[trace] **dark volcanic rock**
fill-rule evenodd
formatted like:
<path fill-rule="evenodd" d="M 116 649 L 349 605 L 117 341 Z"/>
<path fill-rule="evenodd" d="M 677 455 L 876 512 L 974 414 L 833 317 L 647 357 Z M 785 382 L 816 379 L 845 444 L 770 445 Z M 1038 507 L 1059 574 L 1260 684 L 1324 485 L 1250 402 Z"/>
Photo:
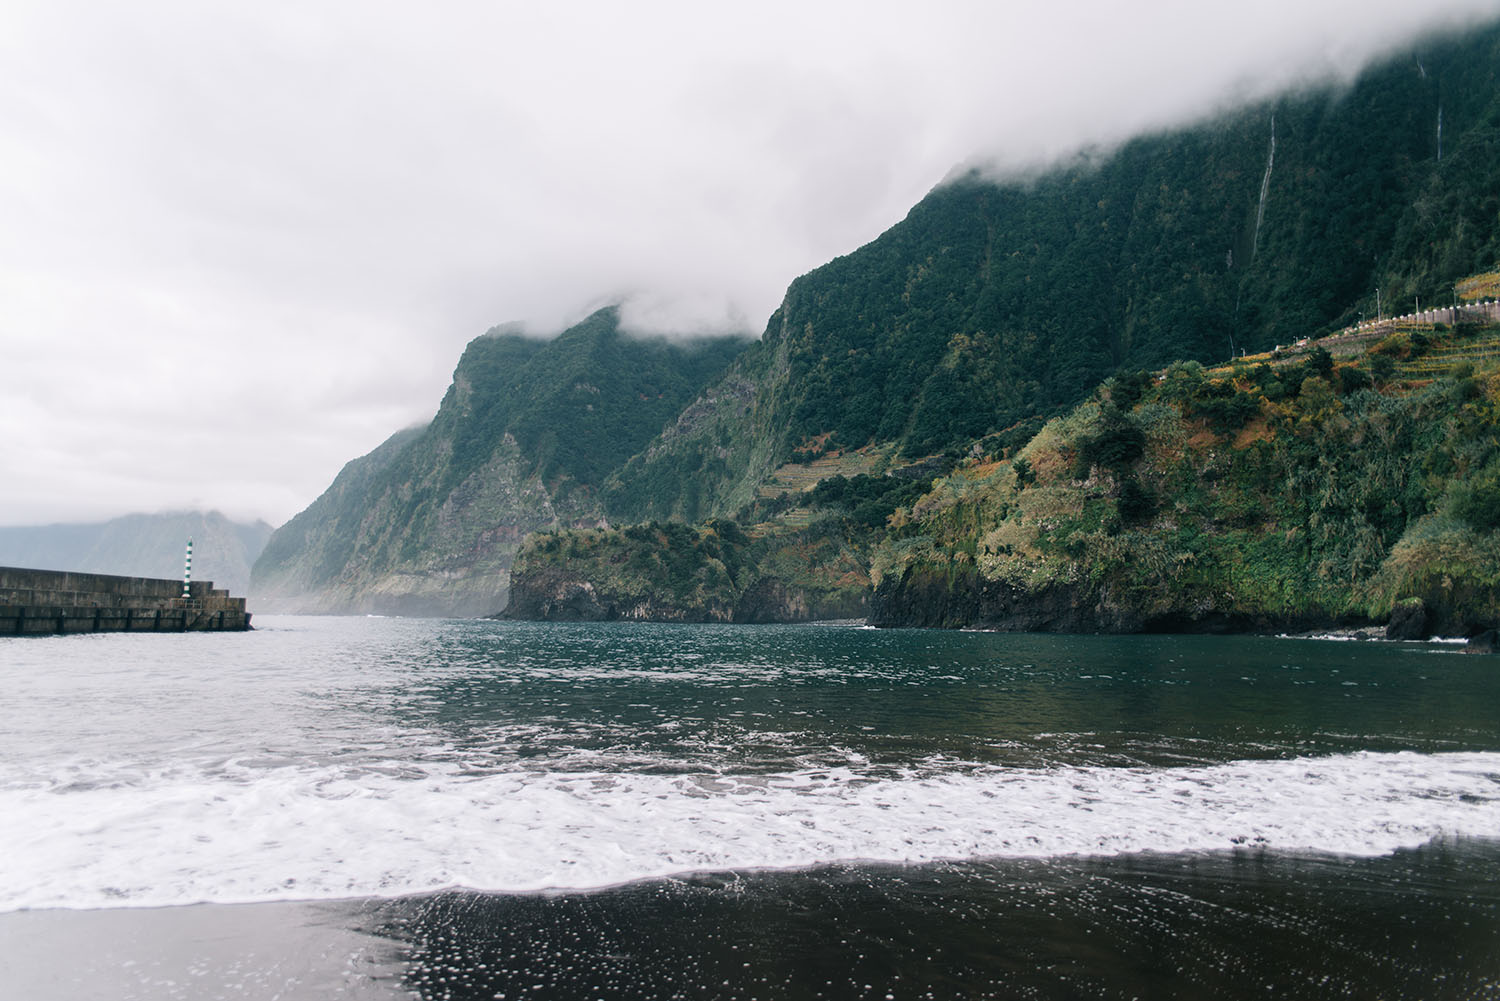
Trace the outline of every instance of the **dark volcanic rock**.
<path fill-rule="evenodd" d="M 1385 639 L 1390 640 L 1422 640 L 1431 635 L 1429 628 L 1429 612 L 1425 603 L 1419 598 L 1411 598 L 1399 602 L 1394 606 L 1385 631 Z"/>
<path fill-rule="evenodd" d="M 1146 616 L 1099 601 L 1099 596 L 1073 585 L 1048 585 L 1031 593 L 1003 581 L 988 581 L 971 568 L 957 568 L 946 574 L 910 570 L 897 579 L 886 578 L 876 590 L 868 619 L 873 626 L 890 627 L 982 628 L 1016 632 L 1127 633 L 1142 631 L 1146 626 Z"/>
<path fill-rule="evenodd" d="M 734 610 L 734 622 L 761 623 L 804 621 L 810 617 L 806 594 L 789 588 L 779 577 L 769 576 L 760 578 L 743 592 Z"/>
<path fill-rule="evenodd" d="M 731 609 L 725 601 L 711 597 L 681 603 L 664 593 L 646 595 L 614 593 L 607 587 L 558 567 L 530 567 L 512 577 L 509 604 L 497 618 L 530 621 L 609 621 L 791 623 L 823 619 L 860 618 L 866 614 L 865 593 L 828 595 L 811 593 L 773 576 L 759 578 L 742 592 Z"/>
<path fill-rule="evenodd" d="M 590 583 L 560 574 L 534 573 L 523 578 L 513 577 L 508 604 L 498 617 L 517 620 L 586 621 L 604 621 L 618 617 L 598 596 Z"/>
<path fill-rule="evenodd" d="M 806 590 L 789 585 L 779 577 L 767 576 L 759 579 L 745 589 L 735 607 L 732 621 L 739 623 L 787 623 L 829 619 L 863 618 L 868 608 L 866 593 L 861 592 L 858 596 L 809 594 Z"/>
<path fill-rule="evenodd" d="M 868 622 L 879 627 L 977 628 L 1008 632 L 1037 632 L 1121 634 L 1147 632 L 1212 634 L 1301 632 L 1370 626 L 1369 620 L 1358 617 L 1311 616 L 1284 618 L 1211 608 L 1146 608 L 1106 588 L 1085 583 L 1049 584 L 1032 591 L 1001 581 L 984 580 L 974 569 L 955 567 L 940 573 L 926 568 L 910 569 L 899 578 L 887 577 L 874 592 Z"/>
<path fill-rule="evenodd" d="M 1464 653 L 1494 654 L 1500 651 L 1500 632 L 1495 629 L 1489 629 L 1470 638 L 1464 649 Z"/>

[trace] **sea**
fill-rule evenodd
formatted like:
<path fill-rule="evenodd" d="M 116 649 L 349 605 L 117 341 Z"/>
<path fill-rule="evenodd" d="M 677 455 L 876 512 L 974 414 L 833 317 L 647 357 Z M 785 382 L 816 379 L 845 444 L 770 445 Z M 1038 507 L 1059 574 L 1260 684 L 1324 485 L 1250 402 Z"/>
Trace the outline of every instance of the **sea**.
<path fill-rule="evenodd" d="M 781 626 L 511 623 L 476 620 L 264 616 L 242 634 L 110 634 L 0 639 L 0 996 L 31 999 L 417 999 L 1500 998 L 1500 657 L 1463 654 L 1458 643 L 1392 643 L 1329 637 L 1072 636 L 870 629 L 855 621 Z"/>

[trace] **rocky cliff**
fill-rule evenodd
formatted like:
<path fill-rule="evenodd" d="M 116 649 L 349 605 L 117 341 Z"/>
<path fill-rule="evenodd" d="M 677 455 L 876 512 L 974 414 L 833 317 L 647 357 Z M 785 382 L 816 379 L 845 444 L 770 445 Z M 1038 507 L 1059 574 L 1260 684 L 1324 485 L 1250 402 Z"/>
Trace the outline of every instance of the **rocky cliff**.
<path fill-rule="evenodd" d="M 729 338 L 675 341 L 626 335 L 619 329 L 617 311 L 606 308 L 549 341 L 497 330 L 469 344 L 434 420 L 425 427 L 399 433 L 369 455 L 350 463 L 320 499 L 276 532 L 254 569 L 253 590 L 263 610 L 278 611 L 474 616 L 495 613 L 507 603 L 511 563 L 522 539 L 541 528 L 598 524 L 604 517 L 598 491 L 600 481 L 639 449 L 745 346 Z"/>
<path fill-rule="evenodd" d="M 850 449 L 887 444 L 905 458 L 965 450 L 972 441 L 1067 411 L 1118 368 L 1156 368 L 1184 358 L 1210 362 L 1342 328 L 1381 309 L 1388 314 L 1451 299 L 1455 280 L 1500 260 L 1500 81 L 1500 30 L 1493 28 L 1425 42 L 1370 70 L 1347 87 L 1300 90 L 1185 128 L 1147 136 L 1012 181 L 966 172 L 939 186 L 878 239 L 793 281 L 760 338 L 726 375 L 606 483 L 606 498 L 617 518 L 695 520 L 736 515 L 796 449 Z"/>
<path fill-rule="evenodd" d="M 814 535 L 750 537 L 731 521 L 715 521 L 699 527 L 667 522 L 636 525 L 625 528 L 540 534 L 528 540 L 515 564 L 510 601 L 503 617 L 515 619 L 573 621 L 786 622 L 863 617 L 867 609 L 868 581 L 847 552 Z"/>
<path fill-rule="evenodd" d="M 1453 299 L 1459 281 L 1500 259 L 1500 26 L 1424 41 L 1340 88 L 1306 89 L 1010 180 L 967 172 L 940 186 L 877 240 L 794 281 L 757 343 L 724 347 L 627 343 L 607 310 L 545 345 L 506 334 L 471 343 L 433 425 L 347 474 L 349 482 L 280 531 L 256 568 L 256 581 L 310 608 L 489 613 L 504 604 L 513 561 L 518 587 L 512 614 L 724 619 L 812 615 L 874 598 L 877 621 L 1061 629 L 1208 628 L 1388 615 L 1396 602 L 1421 594 L 1435 624 L 1488 616 L 1488 586 L 1477 569 L 1460 585 L 1421 577 L 1449 547 L 1490 545 L 1478 521 L 1454 521 L 1460 481 L 1489 464 L 1492 386 L 1488 355 L 1425 375 L 1434 327 L 1402 331 L 1406 344 L 1308 369 L 1314 358 L 1271 349 L 1336 331 L 1365 317 Z M 921 500 L 896 487 L 950 474 Z M 1265 351 L 1258 368 L 1202 369 Z M 1479 393 L 1447 411 L 1443 392 Z M 608 535 L 606 523 L 652 536 Z M 1441 439 L 1451 420 L 1469 437 Z"/>

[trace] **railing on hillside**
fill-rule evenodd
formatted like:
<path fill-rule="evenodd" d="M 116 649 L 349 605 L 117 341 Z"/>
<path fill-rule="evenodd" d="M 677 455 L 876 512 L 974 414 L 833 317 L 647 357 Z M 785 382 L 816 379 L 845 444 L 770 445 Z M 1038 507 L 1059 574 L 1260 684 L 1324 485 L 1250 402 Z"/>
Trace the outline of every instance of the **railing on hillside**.
<path fill-rule="evenodd" d="M 1418 324 L 1428 325 L 1442 323 L 1451 326 L 1468 321 L 1488 319 L 1500 323 L 1500 300 L 1483 300 L 1479 302 L 1443 307 L 1360 323 L 1346 328 L 1333 336 L 1370 333 Z"/>

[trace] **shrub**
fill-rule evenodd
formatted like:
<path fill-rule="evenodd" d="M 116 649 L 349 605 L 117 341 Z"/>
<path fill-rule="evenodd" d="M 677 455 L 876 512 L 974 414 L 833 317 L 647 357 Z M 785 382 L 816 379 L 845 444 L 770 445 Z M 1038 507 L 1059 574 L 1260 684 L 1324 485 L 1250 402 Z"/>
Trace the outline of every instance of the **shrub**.
<path fill-rule="evenodd" d="M 1129 411 L 1140 401 L 1151 381 L 1151 374 L 1139 369 L 1118 372 L 1108 383 L 1110 400 L 1123 411 Z"/>
<path fill-rule="evenodd" d="M 1492 466 L 1467 483 L 1457 485 L 1453 490 L 1453 513 L 1478 531 L 1492 531 L 1500 528 L 1500 466 Z"/>
<path fill-rule="evenodd" d="M 1143 521 L 1154 515 L 1157 509 L 1157 497 L 1133 476 L 1126 479 L 1121 485 L 1117 502 L 1117 506 L 1121 520 L 1127 524 Z"/>
<path fill-rule="evenodd" d="M 1331 385 L 1326 379 L 1310 376 L 1302 381 L 1299 396 L 1303 410 L 1310 414 L 1320 414 L 1334 407 L 1335 399 Z"/>
<path fill-rule="evenodd" d="M 1347 366 L 1337 369 L 1340 393 L 1346 395 L 1371 386 L 1372 382 L 1370 375 L 1363 370 L 1353 366 Z"/>
<path fill-rule="evenodd" d="M 1195 413 L 1205 418 L 1217 432 L 1224 433 L 1239 429 L 1260 411 L 1260 399 L 1255 393 L 1235 392 L 1228 396 L 1221 396 L 1200 402 L 1194 407 Z"/>
<path fill-rule="evenodd" d="M 1131 465 L 1144 454 L 1146 439 L 1143 431 L 1115 406 L 1107 404 L 1101 411 L 1097 432 L 1082 438 L 1078 443 L 1079 468 L 1086 474 L 1088 469 L 1096 465 L 1118 471 Z"/>
<path fill-rule="evenodd" d="M 1170 402 L 1184 403 L 1198 394 L 1205 381 L 1203 365 L 1195 361 L 1176 362 L 1167 369 L 1159 391 L 1161 398 Z"/>

